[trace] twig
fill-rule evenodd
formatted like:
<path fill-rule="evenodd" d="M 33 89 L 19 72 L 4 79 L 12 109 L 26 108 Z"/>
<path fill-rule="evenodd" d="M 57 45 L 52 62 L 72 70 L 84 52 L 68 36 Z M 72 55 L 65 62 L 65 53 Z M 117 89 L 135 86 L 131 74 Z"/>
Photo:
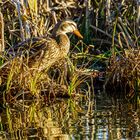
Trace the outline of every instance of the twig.
<path fill-rule="evenodd" d="M 24 33 L 23 25 L 21 17 L 21 5 L 20 7 L 21 4 L 19 0 L 16 1 L 14 0 L 13 1 L 16 7 L 18 14 L 19 21 L 20 25 L 20 32 L 22 41 L 24 41 L 25 40 Z"/>
<path fill-rule="evenodd" d="M 136 0 L 137 2 L 137 22 L 136 20 L 137 24 L 137 28 L 136 26 L 137 30 L 137 33 L 139 36 L 140 32 L 140 0 Z"/>
<path fill-rule="evenodd" d="M 0 53 L 4 51 L 5 50 L 4 41 L 4 27 L 3 16 L 1 12 L 0 13 L 0 30 L 1 28 L 0 33 Z"/>
<path fill-rule="evenodd" d="M 91 28 L 96 30 L 104 34 L 110 38 L 112 39 L 112 35 L 111 35 L 100 29 L 92 25 L 90 25 Z M 115 41 L 118 43 L 119 43 L 117 39 L 115 37 L 114 40 Z"/>
<path fill-rule="evenodd" d="M 111 0 L 107 0 L 106 5 L 106 22 L 107 28 L 109 26 L 112 21 L 111 18 L 111 14 L 110 10 L 111 4 Z"/>

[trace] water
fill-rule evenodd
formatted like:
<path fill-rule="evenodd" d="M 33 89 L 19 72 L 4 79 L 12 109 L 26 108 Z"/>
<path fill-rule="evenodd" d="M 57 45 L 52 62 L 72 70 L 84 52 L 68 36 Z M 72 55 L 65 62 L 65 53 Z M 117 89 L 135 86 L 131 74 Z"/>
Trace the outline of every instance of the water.
<path fill-rule="evenodd" d="M 140 109 L 136 107 L 132 104 L 123 100 L 111 99 L 105 95 L 101 94 L 94 97 L 90 97 L 89 95 L 85 96 L 80 96 L 70 99 L 56 99 L 52 100 L 48 103 L 41 101 L 23 101 L 21 100 L 13 104 L 7 105 L 6 110 L 1 113 L 1 121 L 0 128 L 1 126 L 0 136 L 0 140 L 140 140 Z"/>

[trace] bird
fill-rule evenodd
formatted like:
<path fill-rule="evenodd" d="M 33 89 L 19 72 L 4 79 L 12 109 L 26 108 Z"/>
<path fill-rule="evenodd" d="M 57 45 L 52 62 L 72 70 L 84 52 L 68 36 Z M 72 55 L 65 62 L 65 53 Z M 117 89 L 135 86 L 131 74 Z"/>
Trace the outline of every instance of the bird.
<path fill-rule="evenodd" d="M 29 67 L 36 69 L 37 67 L 38 71 L 48 70 L 53 64 L 66 57 L 70 49 L 70 41 L 68 36 L 67 33 L 72 33 L 79 37 L 79 38 L 83 39 L 83 37 L 79 31 L 77 27 L 77 23 L 72 20 L 68 19 L 61 21 L 56 24 L 52 32 L 52 34 L 51 36 L 43 37 L 36 37 L 28 39 L 14 46 L 8 53 L 9 54 L 12 56 L 19 56 L 23 55 L 29 58 L 28 60 L 29 62 Z"/>

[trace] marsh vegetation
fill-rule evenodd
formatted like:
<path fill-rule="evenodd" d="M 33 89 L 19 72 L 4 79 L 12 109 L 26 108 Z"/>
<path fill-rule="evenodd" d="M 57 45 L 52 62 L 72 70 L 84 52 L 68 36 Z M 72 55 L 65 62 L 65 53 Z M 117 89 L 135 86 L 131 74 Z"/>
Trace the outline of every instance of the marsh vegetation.
<path fill-rule="evenodd" d="M 0 38 L 1 52 L 1 91 L 9 98 L 15 97 L 15 91 L 18 91 L 19 96 L 27 92 L 34 95 L 39 95 L 40 92 L 43 91 L 52 85 L 58 88 L 61 84 L 60 88 L 65 87 L 64 89 L 68 89 L 69 95 L 76 90 L 77 87 L 83 82 L 87 83 L 92 82 L 88 79 L 95 78 L 101 71 L 106 73 L 105 87 L 109 88 L 111 84 L 114 88 L 114 91 L 119 88 L 119 90 L 124 90 L 133 92 L 139 90 L 140 76 L 139 72 L 140 68 L 139 61 L 139 57 L 140 53 L 139 48 L 139 5 L 138 1 L 101 1 L 103 0 L 95 1 L 78 1 L 74 0 L 66 1 L 57 1 L 53 0 L 39 1 L 12 1 L 9 0 L 0 2 L 1 8 Z M 81 31 L 84 38 L 83 40 L 79 40 L 71 35 L 71 49 L 67 59 L 61 62 L 69 64 L 63 69 L 61 64 L 53 66 L 50 71 L 51 79 L 48 78 L 44 72 L 43 77 L 35 70 L 30 69 L 28 62 L 29 56 L 27 55 L 16 55 L 19 51 L 14 52 L 14 57 L 8 52 L 20 43 L 19 49 L 24 46 L 24 42 L 29 39 L 35 37 L 42 37 L 47 36 L 52 33 L 53 28 L 57 22 L 66 19 L 73 19 L 78 25 L 78 27 Z M 64 70 L 67 71 L 68 78 L 67 79 Z M 99 73 L 93 71 L 98 69 Z M 37 42 L 41 47 L 41 42 Z M 55 80 L 54 84 L 50 83 Z"/>
<path fill-rule="evenodd" d="M 2 109 L 6 104 L 8 122 L 8 126 L 11 132 L 13 128 L 11 125 L 9 105 L 18 104 L 22 101 L 23 105 L 25 100 L 41 100 L 49 102 L 49 103 L 57 97 L 69 97 L 75 102 L 75 98 L 83 96 L 94 97 L 96 93 L 103 91 L 109 93 L 108 96 L 122 98 L 128 101 L 134 101 L 132 102 L 139 105 L 140 81 L 140 4 L 138 0 L 125 0 L 121 1 L 117 0 L 112 1 L 110 0 L 33 0 L 21 0 L 17 1 L 11 0 L 0 0 L 0 97 Z M 37 67 L 33 69 L 31 69 L 29 60 L 33 56 L 28 54 L 30 54 L 30 50 L 26 50 L 24 47 L 29 39 L 38 38 L 43 39 L 48 36 L 51 36 L 56 23 L 66 19 L 70 19 L 76 22 L 79 29 L 84 39 L 79 39 L 73 35 L 69 35 L 70 41 L 71 41 L 70 50 L 67 57 L 51 66 L 47 71 L 39 72 Z M 34 46 L 40 46 L 44 45 L 42 41 L 34 43 Z M 32 123 L 32 113 L 34 104 L 33 103 L 29 115 Z M 76 103 L 72 107 L 73 111 L 76 107 Z M 20 53 L 23 48 L 25 53 Z"/>

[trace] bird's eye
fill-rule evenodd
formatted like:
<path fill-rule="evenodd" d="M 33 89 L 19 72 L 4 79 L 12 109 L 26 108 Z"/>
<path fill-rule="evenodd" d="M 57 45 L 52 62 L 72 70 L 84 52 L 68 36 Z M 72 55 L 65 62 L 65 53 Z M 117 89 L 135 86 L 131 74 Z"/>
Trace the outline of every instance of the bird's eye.
<path fill-rule="evenodd" d="M 68 27 L 68 25 L 64 24 L 61 28 L 62 30 L 66 30 Z"/>

